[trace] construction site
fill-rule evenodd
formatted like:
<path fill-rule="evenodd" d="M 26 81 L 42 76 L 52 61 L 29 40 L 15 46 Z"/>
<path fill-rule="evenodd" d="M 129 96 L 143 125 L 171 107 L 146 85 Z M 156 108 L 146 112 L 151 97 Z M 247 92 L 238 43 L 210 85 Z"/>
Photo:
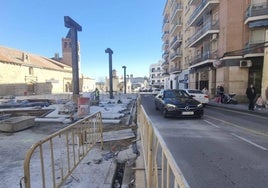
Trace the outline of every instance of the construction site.
<path fill-rule="evenodd" d="M 136 108 L 137 94 L 122 94 L 116 95 L 111 100 L 108 95 L 100 95 L 99 102 L 83 96 L 78 104 L 71 101 L 71 94 L 57 95 L 23 96 L 14 97 L 12 96 L 5 96 L 0 99 L 0 145 L 1 149 L 0 158 L 1 162 L 0 171 L 0 187 L 7 187 L 11 188 L 24 187 L 79 187 L 104 188 L 135 187 L 135 165 L 137 159 L 140 155 L 140 150 L 137 141 Z"/>

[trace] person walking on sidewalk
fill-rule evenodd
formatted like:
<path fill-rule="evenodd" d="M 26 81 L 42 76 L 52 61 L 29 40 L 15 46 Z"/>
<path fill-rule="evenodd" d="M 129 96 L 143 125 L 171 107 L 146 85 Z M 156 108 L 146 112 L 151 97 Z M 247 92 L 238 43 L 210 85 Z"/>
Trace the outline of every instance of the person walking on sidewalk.
<path fill-rule="evenodd" d="M 250 87 L 247 88 L 246 93 L 247 97 L 249 101 L 248 110 L 252 110 L 253 112 L 254 108 L 254 100 L 256 96 L 256 91 L 254 86 L 252 85 L 254 84 L 250 84 Z"/>
<path fill-rule="evenodd" d="M 265 104 L 264 100 L 263 100 L 261 95 L 258 96 L 260 97 L 258 97 L 255 105 L 255 109 L 256 109 L 260 110 L 265 108 Z"/>
<path fill-rule="evenodd" d="M 223 101 L 224 89 L 223 85 L 224 84 L 220 85 L 219 90 L 220 98 L 220 102 L 223 103 Z"/>

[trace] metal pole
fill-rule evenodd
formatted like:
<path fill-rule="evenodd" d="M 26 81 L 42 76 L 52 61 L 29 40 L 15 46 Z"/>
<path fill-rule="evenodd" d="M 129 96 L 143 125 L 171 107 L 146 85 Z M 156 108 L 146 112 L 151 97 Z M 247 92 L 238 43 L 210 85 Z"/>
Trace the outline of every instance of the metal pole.
<path fill-rule="evenodd" d="M 124 70 L 124 94 L 126 94 L 126 66 L 122 66 L 122 67 Z"/>
<path fill-rule="evenodd" d="M 112 68 L 112 57 L 113 51 L 109 48 L 108 47 L 105 51 L 105 53 L 108 53 L 109 55 L 109 81 L 110 89 L 109 91 L 110 95 L 110 99 L 111 99 L 115 98 L 113 96 L 113 83 Z"/>

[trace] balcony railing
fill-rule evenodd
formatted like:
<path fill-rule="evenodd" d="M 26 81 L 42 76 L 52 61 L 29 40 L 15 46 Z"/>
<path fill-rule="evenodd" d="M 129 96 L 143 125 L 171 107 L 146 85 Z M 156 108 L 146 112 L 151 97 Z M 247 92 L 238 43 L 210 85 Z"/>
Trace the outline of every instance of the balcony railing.
<path fill-rule="evenodd" d="M 188 0 L 188 4 L 191 5 L 194 3 L 195 3 L 199 0 Z"/>
<path fill-rule="evenodd" d="M 174 37 L 170 45 L 172 49 L 173 47 L 173 49 L 177 48 L 182 41 L 182 37 L 178 35 Z"/>
<path fill-rule="evenodd" d="M 202 9 L 209 3 L 219 3 L 219 0 L 203 0 L 200 4 L 195 10 L 189 18 L 188 23 L 188 25 L 191 25 L 194 20 L 197 16 L 197 15 L 202 13 L 203 12 Z"/>
<path fill-rule="evenodd" d="M 171 17 L 171 21 L 173 21 L 173 20 L 176 16 L 176 15 L 178 12 L 183 10 L 183 7 L 181 3 L 176 3 L 176 5 L 173 12 Z"/>
<path fill-rule="evenodd" d="M 172 53 L 170 57 L 171 62 L 172 61 L 179 57 L 182 57 L 182 53 L 181 50 L 179 50 L 177 51 Z"/>
<path fill-rule="evenodd" d="M 169 52 L 165 52 L 162 54 L 162 58 L 165 59 L 166 59 L 167 56 L 168 58 Z"/>
<path fill-rule="evenodd" d="M 169 64 L 167 61 L 163 62 L 161 65 L 162 69 L 166 70 L 167 68 L 168 70 Z"/>
<path fill-rule="evenodd" d="M 167 31 L 168 30 L 168 26 L 169 22 L 170 21 L 166 20 L 163 22 L 162 29 L 162 31 Z"/>
<path fill-rule="evenodd" d="M 169 42 L 167 41 L 165 42 L 164 42 L 162 46 L 162 50 L 166 50 L 168 48 L 169 44 Z"/>
<path fill-rule="evenodd" d="M 210 30 L 214 30 L 215 32 L 213 33 L 218 33 L 219 31 L 219 25 L 218 21 L 213 23 L 212 22 L 208 22 L 204 24 L 204 26 L 197 31 L 192 37 L 190 37 L 187 44 L 189 45 L 187 46 L 193 45 L 194 42 L 198 42 L 196 40 L 200 38 L 203 35 Z"/>
<path fill-rule="evenodd" d="M 262 54 L 263 56 L 264 50 L 265 42 L 263 39 L 262 41 L 248 42 L 250 43 L 246 44 L 244 51 L 244 55 L 251 54 Z"/>
<path fill-rule="evenodd" d="M 176 73 L 180 73 L 181 72 L 181 68 L 179 67 L 173 67 L 170 69 L 170 73 L 174 73 L 172 74 Z"/>
<path fill-rule="evenodd" d="M 169 31 L 165 31 L 162 36 L 162 38 L 164 41 L 169 34 Z"/>
<path fill-rule="evenodd" d="M 171 34 L 173 34 L 175 30 L 179 27 L 182 27 L 182 21 L 177 21 L 174 25 L 171 30 Z"/>
<path fill-rule="evenodd" d="M 268 15 L 268 2 L 265 2 L 261 3 L 251 4 L 247 10 L 246 13 L 245 17 L 246 19 L 250 17 L 262 16 L 263 15 Z"/>
<path fill-rule="evenodd" d="M 190 62 L 190 66 L 192 66 L 199 63 L 204 61 L 214 59 L 212 60 L 218 59 L 218 56 L 217 51 L 212 52 L 210 51 L 206 51 L 208 52 L 204 52 L 203 54 L 196 55 L 193 61 Z"/>

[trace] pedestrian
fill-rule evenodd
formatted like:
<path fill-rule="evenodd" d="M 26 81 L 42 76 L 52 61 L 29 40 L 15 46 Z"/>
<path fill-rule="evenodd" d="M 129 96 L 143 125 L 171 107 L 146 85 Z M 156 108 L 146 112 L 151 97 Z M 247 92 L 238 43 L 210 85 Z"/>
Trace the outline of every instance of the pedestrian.
<path fill-rule="evenodd" d="M 221 102 L 220 93 L 220 86 L 217 86 L 216 91 L 216 101 L 215 99 L 216 103 L 220 103 Z"/>
<path fill-rule="evenodd" d="M 207 95 L 208 95 L 208 91 L 206 87 L 205 86 L 202 90 L 203 93 Z"/>
<path fill-rule="evenodd" d="M 95 90 L 95 99 L 97 103 L 98 105 L 99 103 L 99 91 L 97 87 Z"/>
<path fill-rule="evenodd" d="M 255 109 L 256 109 L 260 110 L 266 107 L 265 106 L 264 100 L 263 100 L 261 95 L 260 95 L 257 100 L 255 105 Z"/>
<path fill-rule="evenodd" d="M 254 84 L 249 84 L 251 85 L 247 88 L 246 93 L 247 97 L 249 101 L 248 110 L 254 110 L 254 100 L 256 96 L 256 91 L 254 86 L 252 85 Z"/>
<path fill-rule="evenodd" d="M 223 102 L 224 89 L 223 85 L 220 85 L 219 91 L 220 95 L 220 100 L 222 104 Z"/>

